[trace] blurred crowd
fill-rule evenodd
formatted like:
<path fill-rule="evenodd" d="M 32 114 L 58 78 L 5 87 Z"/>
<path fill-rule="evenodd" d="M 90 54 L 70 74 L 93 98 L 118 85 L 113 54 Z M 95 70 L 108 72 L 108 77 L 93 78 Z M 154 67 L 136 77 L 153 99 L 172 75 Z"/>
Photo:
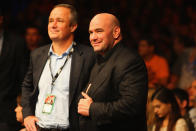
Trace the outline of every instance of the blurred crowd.
<path fill-rule="evenodd" d="M 179 109 L 179 113 L 173 115 L 174 119 L 168 121 L 173 122 L 184 123 L 179 120 L 180 116 L 184 118 L 190 131 L 195 130 L 196 126 L 196 44 L 196 0 L 137 0 L 133 1 L 129 0 L 62 0 L 11 0 L 2 7 L 4 11 L 4 28 L 5 30 L 15 34 L 22 39 L 25 48 L 24 53 L 24 65 L 28 65 L 29 61 L 29 53 L 36 48 L 49 43 L 50 41 L 47 32 L 47 27 L 49 12 L 54 5 L 58 3 L 66 3 L 73 4 L 76 8 L 79 14 L 79 27 L 76 32 L 76 41 L 83 43 L 89 44 L 89 39 L 88 28 L 90 20 L 94 14 L 102 12 L 107 12 L 115 14 L 120 19 L 124 39 L 127 45 L 137 50 L 144 60 L 148 71 L 149 87 L 149 98 L 147 108 L 147 112 L 148 126 L 149 130 L 156 130 L 154 124 L 161 130 L 160 123 L 166 120 L 164 115 L 170 112 L 177 112 Z M 171 110 L 175 109 L 175 111 L 169 111 L 164 113 L 157 107 L 166 104 L 174 104 L 175 108 L 171 108 Z M 178 107 L 173 103 L 173 99 L 171 95 L 175 96 Z M 167 98 L 161 96 L 161 93 L 164 93 L 169 91 Z M 172 128 L 173 124 L 165 124 L 170 128 Z M 17 112 L 22 110 L 22 107 L 15 110 Z M 24 73 L 27 69 L 27 66 L 24 66 Z M 18 100 L 18 106 L 20 106 L 20 100 Z M 22 122 L 22 118 L 18 121 Z M 165 118 L 163 120 L 159 118 Z"/>

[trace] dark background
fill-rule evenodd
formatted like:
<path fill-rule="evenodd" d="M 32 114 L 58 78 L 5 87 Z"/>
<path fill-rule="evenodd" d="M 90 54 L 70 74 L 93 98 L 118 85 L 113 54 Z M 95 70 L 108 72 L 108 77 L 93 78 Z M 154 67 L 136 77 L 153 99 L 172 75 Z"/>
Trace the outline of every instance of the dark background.
<path fill-rule="evenodd" d="M 185 39 L 185 45 L 188 47 L 195 45 L 194 38 L 196 35 L 196 0 L 9 0 L 5 1 L 1 5 L 5 12 L 6 21 L 5 24 L 7 28 L 11 31 L 19 34 L 23 36 L 25 27 L 29 24 L 34 24 L 38 26 L 41 30 L 45 42 L 47 45 L 50 41 L 47 34 L 47 26 L 49 13 L 54 5 L 61 3 L 66 3 L 71 4 L 75 6 L 78 12 L 79 18 L 79 26 L 76 32 L 76 41 L 89 44 L 89 39 L 88 28 L 90 20 L 96 13 L 104 12 L 108 12 L 114 14 L 120 19 L 124 39 L 128 45 L 134 48 L 137 48 L 137 44 L 139 39 L 143 36 L 149 36 L 153 38 L 158 46 L 159 53 L 169 58 L 171 53 L 172 47 L 173 38 L 177 35 L 179 35 Z"/>

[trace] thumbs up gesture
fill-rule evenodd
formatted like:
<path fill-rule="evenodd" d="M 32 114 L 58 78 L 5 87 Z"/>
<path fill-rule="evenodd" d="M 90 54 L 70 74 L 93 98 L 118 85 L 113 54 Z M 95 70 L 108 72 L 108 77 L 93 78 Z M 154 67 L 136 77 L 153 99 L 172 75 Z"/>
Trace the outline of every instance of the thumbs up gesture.
<path fill-rule="evenodd" d="M 86 93 L 82 92 L 82 96 L 85 98 L 80 99 L 79 103 L 78 104 L 78 113 L 84 116 L 89 116 L 89 110 L 90 106 L 93 101 L 91 97 L 89 97 Z"/>

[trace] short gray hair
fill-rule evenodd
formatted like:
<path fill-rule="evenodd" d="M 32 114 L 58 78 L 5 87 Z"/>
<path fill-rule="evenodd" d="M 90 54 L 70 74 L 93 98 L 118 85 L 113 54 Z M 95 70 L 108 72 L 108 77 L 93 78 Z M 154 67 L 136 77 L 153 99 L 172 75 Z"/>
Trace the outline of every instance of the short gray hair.
<path fill-rule="evenodd" d="M 55 5 L 53 9 L 58 7 L 62 7 L 70 9 L 71 14 L 70 17 L 70 25 L 73 25 L 77 24 L 77 18 L 78 20 L 77 12 L 74 6 L 73 6 L 69 4 L 57 4 L 59 5 Z"/>

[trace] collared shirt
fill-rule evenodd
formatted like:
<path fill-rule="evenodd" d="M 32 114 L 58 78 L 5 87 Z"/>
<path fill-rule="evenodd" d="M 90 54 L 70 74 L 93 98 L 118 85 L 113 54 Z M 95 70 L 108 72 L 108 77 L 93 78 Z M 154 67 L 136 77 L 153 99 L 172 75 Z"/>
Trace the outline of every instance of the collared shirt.
<path fill-rule="evenodd" d="M 71 63 L 72 57 L 70 57 L 67 61 L 64 67 L 58 77 L 54 83 L 54 85 L 53 89 L 51 89 L 52 85 L 51 86 L 52 81 L 52 77 L 51 75 L 49 63 L 50 63 L 48 58 L 48 61 L 47 61 L 39 81 L 38 85 L 39 89 L 39 93 L 38 100 L 36 104 L 35 116 L 39 119 L 39 122 L 37 122 L 38 125 L 43 128 L 65 128 L 65 129 L 69 127 L 69 87 L 70 75 Z M 51 69 L 53 76 L 57 73 L 57 71 L 61 68 L 65 61 L 67 56 L 71 49 L 73 45 L 73 42 L 72 45 L 68 48 L 66 52 L 59 56 L 53 52 L 52 47 L 51 45 L 49 52 L 49 53 L 51 61 Z M 56 96 L 56 97 L 53 109 L 51 113 L 51 114 L 44 113 L 42 112 L 44 104 L 45 99 L 48 94 L 51 94 Z"/>

